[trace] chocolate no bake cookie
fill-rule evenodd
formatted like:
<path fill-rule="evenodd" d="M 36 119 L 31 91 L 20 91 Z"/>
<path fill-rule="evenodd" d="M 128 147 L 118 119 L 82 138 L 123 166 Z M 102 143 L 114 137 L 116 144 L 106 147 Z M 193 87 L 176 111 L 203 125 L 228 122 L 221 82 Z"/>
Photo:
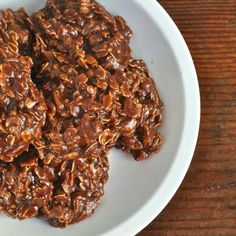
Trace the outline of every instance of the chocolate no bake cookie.
<path fill-rule="evenodd" d="M 132 154 L 136 160 L 146 159 L 153 153 L 159 150 L 162 141 L 158 129 L 162 121 L 162 112 L 163 106 L 156 89 L 155 84 L 144 62 L 132 58 L 129 44 L 133 32 L 128 26 L 123 18 L 119 16 L 113 16 L 94 0 L 48 0 L 45 7 L 28 17 L 23 9 L 16 11 L 0 11 L 0 140 L 1 144 L 0 153 L 0 210 L 6 214 L 15 218 L 23 219 L 35 216 L 46 220 L 55 227 L 63 227 L 82 220 L 91 215 L 99 204 L 104 192 L 104 187 L 108 179 L 108 154 L 111 148 L 116 147 Z"/>
<path fill-rule="evenodd" d="M 45 122 L 46 113 L 47 107 L 44 101 L 42 94 L 40 93 L 31 79 L 31 72 L 32 62 L 31 58 L 19 56 L 16 57 L 5 59 L 0 64 L 0 145 L 0 160 L 8 162 L 12 161 L 23 152 L 28 150 L 29 144 L 41 136 L 41 129 Z"/>

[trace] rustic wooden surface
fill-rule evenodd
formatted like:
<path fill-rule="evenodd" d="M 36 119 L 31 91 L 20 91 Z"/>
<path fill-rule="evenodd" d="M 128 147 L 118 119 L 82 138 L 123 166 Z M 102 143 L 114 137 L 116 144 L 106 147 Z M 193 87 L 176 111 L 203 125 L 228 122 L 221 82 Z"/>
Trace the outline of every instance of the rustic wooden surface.
<path fill-rule="evenodd" d="M 145 229 L 137 236 L 232 236 L 236 236 L 236 0 L 161 0 L 159 1 L 171 16 L 181 31 L 186 40 L 192 54 L 197 69 L 200 85 L 202 105 L 202 116 L 199 140 L 194 158 L 189 171 L 180 189 L 165 210 Z"/>

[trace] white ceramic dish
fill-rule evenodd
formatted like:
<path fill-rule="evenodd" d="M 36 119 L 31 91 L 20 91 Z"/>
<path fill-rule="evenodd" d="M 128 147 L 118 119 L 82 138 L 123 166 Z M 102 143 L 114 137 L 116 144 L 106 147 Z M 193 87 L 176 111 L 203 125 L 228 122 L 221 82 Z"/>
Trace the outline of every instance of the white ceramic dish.
<path fill-rule="evenodd" d="M 164 124 L 161 130 L 165 142 L 159 154 L 147 161 L 137 162 L 118 151 L 113 151 L 110 155 L 111 168 L 110 177 L 102 203 L 92 217 L 78 224 L 73 225 L 65 229 L 55 229 L 38 219 L 28 220 L 21 222 L 0 215 L 0 235 L 9 236 L 88 236 L 96 235 L 113 236 L 124 236 L 135 235 L 156 217 L 164 208 L 177 190 L 186 173 L 192 158 L 198 135 L 200 116 L 200 102 L 199 89 L 195 69 L 190 54 L 182 36 L 173 22 L 160 5 L 154 0 L 99 0 L 110 12 L 123 16 L 134 31 L 132 46 L 134 57 L 144 59 L 148 65 L 157 84 L 159 93 L 165 104 L 164 119 Z M 30 12 L 38 9 L 44 5 L 44 0 L 9 0 L 0 2 L 0 9 L 24 7 Z"/>

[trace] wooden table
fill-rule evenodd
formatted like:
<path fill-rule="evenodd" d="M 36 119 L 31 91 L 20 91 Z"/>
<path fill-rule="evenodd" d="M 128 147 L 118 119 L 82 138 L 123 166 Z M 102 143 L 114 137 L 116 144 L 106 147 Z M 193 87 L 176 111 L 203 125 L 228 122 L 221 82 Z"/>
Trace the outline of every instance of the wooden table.
<path fill-rule="evenodd" d="M 199 139 L 194 158 L 185 180 L 177 193 L 165 210 L 144 230 L 138 236 L 232 236 L 236 236 L 236 0 L 161 0 L 159 1 L 171 16 L 181 31 L 186 40 L 192 54 L 198 74 L 201 92 L 202 108 L 202 115 L 200 133 Z"/>

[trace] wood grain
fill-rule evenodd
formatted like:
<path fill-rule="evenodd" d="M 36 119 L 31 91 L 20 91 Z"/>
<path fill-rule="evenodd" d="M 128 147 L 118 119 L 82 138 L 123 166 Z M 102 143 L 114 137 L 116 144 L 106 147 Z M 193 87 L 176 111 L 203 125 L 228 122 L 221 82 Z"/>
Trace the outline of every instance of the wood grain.
<path fill-rule="evenodd" d="M 165 210 L 145 229 L 137 236 L 232 236 L 236 236 L 236 0 L 161 0 L 159 1 L 171 16 L 181 31 L 190 49 L 197 69 L 201 93 L 202 107 L 202 116 L 199 140 L 193 161 L 186 177 L 180 189 Z"/>

